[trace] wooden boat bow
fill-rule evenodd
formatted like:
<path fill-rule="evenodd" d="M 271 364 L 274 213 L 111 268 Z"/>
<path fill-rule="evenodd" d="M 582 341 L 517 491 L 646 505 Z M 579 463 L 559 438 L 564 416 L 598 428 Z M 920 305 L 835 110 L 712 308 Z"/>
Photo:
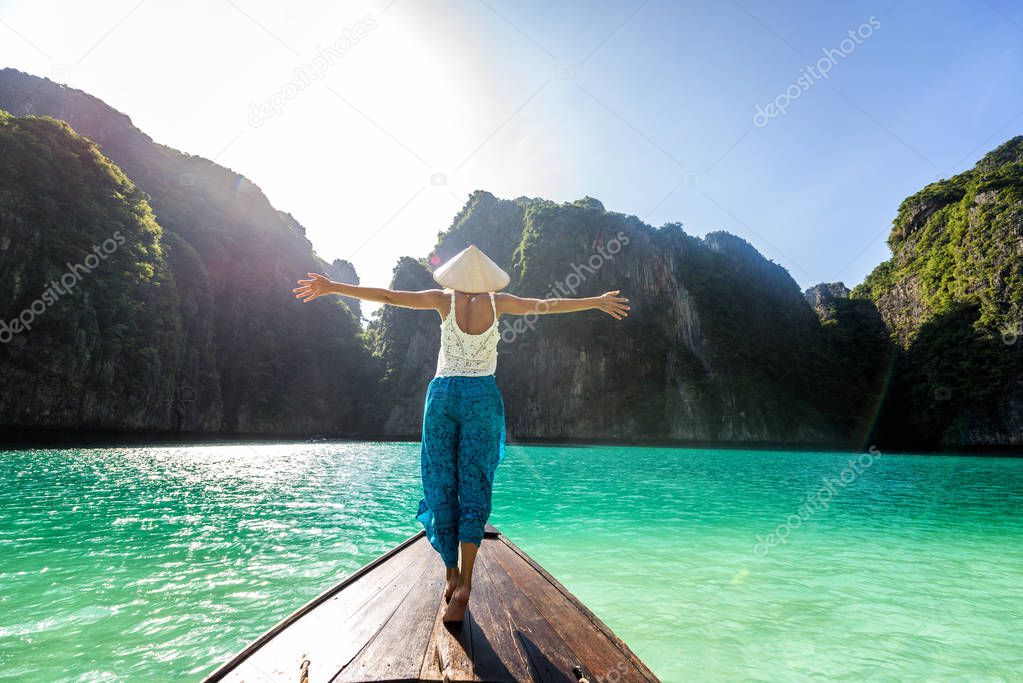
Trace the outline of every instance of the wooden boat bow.
<path fill-rule="evenodd" d="M 495 528 L 488 524 L 474 572 L 472 598 L 462 626 L 452 627 L 442 623 L 444 568 L 422 530 L 295 611 L 207 677 L 204 681 L 329 683 L 381 681 L 532 681 L 608 683 L 659 680 L 619 638 L 557 580 Z"/>

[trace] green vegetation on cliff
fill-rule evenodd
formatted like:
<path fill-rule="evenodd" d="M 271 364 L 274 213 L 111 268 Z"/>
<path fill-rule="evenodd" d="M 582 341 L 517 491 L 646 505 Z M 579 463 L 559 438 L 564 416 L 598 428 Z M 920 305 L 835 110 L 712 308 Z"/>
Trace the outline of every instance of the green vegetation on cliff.
<path fill-rule="evenodd" d="M 588 296 L 619 288 L 629 297 L 633 315 L 619 323 L 596 311 L 573 315 L 503 320 L 498 373 L 508 402 L 510 432 L 519 437 L 705 441 L 858 442 L 865 430 L 861 406 L 877 397 L 862 377 L 854 379 L 843 360 L 831 354 L 827 336 L 786 270 L 764 258 L 745 241 L 723 232 L 693 238 L 675 223 L 656 229 L 631 216 L 608 211 L 591 197 L 563 204 L 524 197 L 504 201 L 480 190 L 472 195 L 447 232 L 440 234 L 432 256 L 441 262 L 473 242 L 511 272 L 509 291 L 524 296 Z M 373 337 L 387 372 L 387 432 L 414 435 L 418 429 L 423 391 L 435 367 L 438 334 L 435 314 L 384 311 L 373 326 Z M 392 285 L 403 288 L 433 287 L 426 260 L 402 259 Z"/>
<path fill-rule="evenodd" d="M 0 110 L 0 310 L 4 311 L 0 349 L 0 384 L 6 420 L 31 422 L 33 410 L 42 409 L 50 418 L 72 420 L 83 425 L 102 423 L 104 411 L 117 411 L 130 426 L 143 426 L 167 417 L 171 408 L 161 388 L 173 381 L 172 363 L 180 326 L 175 278 L 168 266 L 160 229 L 144 194 L 89 141 L 75 134 L 66 123 L 46 118 L 16 118 Z"/>
<path fill-rule="evenodd" d="M 1000 445 L 1023 442 L 1023 337 L 1020 325 L 1023 314 L 1023 136 L 1011 139 L 984 157 L 972 170 L 933 184 L 905 200 L 899 208 L 888 243 L 893 257 L 876 268 L 851 295 L 875 304 L 901 351 L 896 377 L 881 417 L 880 438 L 911 446 Z"/>
<path fill-rule="evenodd" d="M 928 186 L 901 203 L 888 243 L 894 257 L 879 266 L 853 292 L 853 297 L 870 299 L 882 305 L 897 287 L 913 287 L 919 308 L 917 315 L 900 316 L 892 330 L 901 340 L 908 341 L 929 318 L 949 313 L 965 305 L 976 305 L 979 311 L 978 326 L 997 333 L 1018 323 L 1023 315 L 1023 149 L 1023 135 L 1005 143 L 987 155 L 971 170 Z"/>
<path fill-rule="evenodd" d="M 298 304 L 291 293 L 295 278 L 307 272 L 329 272 L 339 279 L 357 280 L 348 263 L 327 264 L 315 255 L 300 223 L 272 206 L 259 188 L 242 176 L 212 162 L 156 144 L 122 115 L 88 94 L 9 69 L 0 69 L 0 107 L 16 115 L 30 113 L 55 117 L 71 124 L 39 123 L 40 119 L 7 117 L 19 131 L 50 125 L 58 134 L 22 140 L 2 153 L 8 175 L 0 185 L 9 199 L 0 216 L 0 271 L 19 284 L 2 312 L 12 314 L 55 267 L 109 234 L 111 225 L 137 221 L 117 259 L 132 259 L 146 279 L 144 287 L 109 273 L 82 281 L 82 296 L 113 324 L 72 324 L 76 348 L 44 362 L 36 330 L 6 351 L 8 364 L 20 382 L 18 400 L 0 400 L 0 425 L 127 427 L 278 434 L 356 434 L 366 426 L 363 403 L 352 400 L 353 389 L 376 385 L 374 366 L 358 320 L 343 300 L 325 300 L 314 306 Z M 103 381 L 112 392 L 98 403 L 87 388 L 90 375 L 79 367 L 103 363 Z M 120 336 L 134 335 L 123 354 L 93 354 L 93 346 Z M 39 319 L 54 324 L 63 301 Z"/>

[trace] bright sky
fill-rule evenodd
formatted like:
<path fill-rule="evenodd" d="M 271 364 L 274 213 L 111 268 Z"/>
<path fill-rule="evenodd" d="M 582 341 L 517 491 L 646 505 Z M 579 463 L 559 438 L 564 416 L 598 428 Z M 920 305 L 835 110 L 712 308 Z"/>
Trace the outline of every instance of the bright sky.
<path fill-rule="evenodd" d="M 93 3 L 0 0 L 0 64 L 57 80 L 100 97 L 156 140 L 239 171 L 262 187 L 276 207 L 296 215 L 322 257 L 352 259 L 365 284 L 386 285 L 398 256 L 425 256 L 473 190 L 485 189 L 500 197 L 539 196 L 561 202 L 594 195 L 610 210 L 636 215 L 649 223 L 681 222 L 692 235 L 722 228 L 743 237 L 790 272 L 802 286 L 837 279 L 853 286 L 889 254 L 884 241 L 900 200 L 932 181 L 964 170 L 993 147 L 1023 131 L 1023 5 L 1009 0 L 878 0 L 873 2 L 645 1 L 372 0 L 339 2 L 120 0 Z"/>

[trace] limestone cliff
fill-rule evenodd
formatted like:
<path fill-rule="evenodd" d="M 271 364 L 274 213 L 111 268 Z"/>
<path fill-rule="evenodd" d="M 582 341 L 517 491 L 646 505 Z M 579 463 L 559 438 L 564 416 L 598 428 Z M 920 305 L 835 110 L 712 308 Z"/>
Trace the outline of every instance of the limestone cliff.
<path fill-rule="evenodd" d="M 538 198 L 499 199 L 484 191 L 474 192 L 429 254 L 400 259 L 390 284 L 401 289 L 433 288 L 431 268 L 473 242 L 511 273 L 510 292 L 532 297 L 593 296 L 617 288 L 631 299 L 631 316 L 619 322 L 596 311 L 567 315 L 511 317 L 502 320 L 498 380 L 505 392 L 510 438 L 813 444 L 918 448 L 1022 445 L 1023 423 L 1023 136 L 998 147 L 968 172 L 928 186 L 901 204 L 889 240 L 892 256 L 851 292 L 841 283 L 824 283 L 801 292 L 788 273 L 738 237 L 719 231 L 695 238 L 676 223 L 655 228 L 587 197 L 564 205 Z M 85 93 L 5 68 L 0 79 L 0 127 L 0 384 L 0 427 L 84 427 L 227 433 L 365 435 L 418 438 L 425 388 L 435 370 L 440 321 L 437 313 L 384 307 L 363 333 L 359 302 L 329 298 L 304 306 L 291 296 L 294 279 L 315 270 L 347 283 L 360 281 L 351 263 L 318 259 L 298 220 L 274 208 L 256 185 L 227 168 L 154 143 L 125 116 Z M 116 233 L 122 241 L 67 295 L 47 293 L 47 288 Z M 12 330 L 25 310 L 32 329 Z"/>
<path fill-rule="evenodd" d="M 1023 314 L 1023 136 L 1013 138 L 984 157 L 972 170 L 930 185 L 901 203 L 888 243 L 893 257 L 876 268 L 853 292 L 852 296 L 875 303 L 901 353 L 879 427 L 879 437 L 890 442 L 918 447 L 993 446 L 1023 445 L 1023 344 L 1020 337 Z"/>
<path fill-rule="evenodd" d="M 474 193 L 428 259 L 403 259 L 396 269 L 393 285 L 404 288 L 434 287 L 429 268 L 473 242 L 511 272 L 510 292 L 525 296 L 588 296 L 619 288 L 631 299 L 631 316 L 621 323 L 598 312 L 502 319 L 498 379 L 505 392 L 509 432 L 517 438 L 799 442 L 858 442 L 863 424 L 855 411 L 872 397 L 852 393 L 842 386 L 843 364 L 828 353 L 828 338 L 788 272 L 764 258 L 746 242 L 726 233 L 713 233 L 702 239 L 687 235 L 677 223 L 654 229 L 634 217 L 607 211 L 592 197 L 562 205 L 539 199 L 502 200 L 481 191 Z M 386 432 L 414 436 L 419 430 L 425 385 L 435 370 L 440 318 L 433 312 L 385 310 L 373 326 L 373 337 L 386 368 Z M 820 381 L 821 372 L 834 377 L 834 383 Z"/>
<path fill-rule="evenodd" d="M 351 399 L 353 388 L 377 383 L 356 315 L 339 299 L 302 306 L 290 294 L 295 278 L 307 272 L 331 272 L 341 279 L 358 280 L 349 263 L 327 264 L 316 256 L 302 226 L 289 215 L 273 208 L 259 188 L 246 178 L 207 159 L 191 156 L 153 142 L 124 116 L 88 94 L 10 69 L 0 70 L 0 107 L 18 116 L 38 115 L 59 118 L 95 143 L 95 153 L 111 160 L 140 192 L 160 228 L 158 267 L 171 273 L 163 282 L 175 306 L 172 328 L 166 329 L 175 351 L 159 358 L 160 373 L 138 378 L 149 386 L 146 398 L 131 393 L 132 412 L 145 413 L 146 419 L 129 418 L 118 400 L 87 408 L 51 409 L 58 391 L 71 403 L 91 401 L 87 386 L 67 378 L 68 369 L 90 361 L 89 350 L 107 330 L 81 326 L 73 332 L 80 352 L 42 364 L 28 348 L 5 362 L 26 375 L 18 401 L 6 400 L 0 406 L 0 424 L 10 425 L 128 427 L 277 434 L 356 433 L 362 430 L 361 404 Z M 9 172 L 0 188 L 24 198 L 24 188 L 37 184 L 46 191 L 18 204 L 9 195 L 0 230 L 10 245 L 0 252 L 0 269 L 16 270 L 31 283 L 42 282 L 42 264 L 25 262 L 35 236 L 45 229 L 45 239 L 83 245 L 92 237 L 81 223 L 81 206 L 59 200 L 62 192 L 89 203 L 95 174 L 84 168 L 82 177 L 66 176 L 66 187 L 47 185 L 46 175 L 56 171 L 41 167 L 32 178 L 18 171 L 17 160 L 7 155 Z M 54 138 L 26 150 L 23 162 L 60 156 L 69 141 Z M 28 283 L 3 311 L 12 315 L 31 292 Z M 42 206 L 52 222 L 41 226 L 30 216 Z M 110 295 L 128 296 L 127 290 Z"/>

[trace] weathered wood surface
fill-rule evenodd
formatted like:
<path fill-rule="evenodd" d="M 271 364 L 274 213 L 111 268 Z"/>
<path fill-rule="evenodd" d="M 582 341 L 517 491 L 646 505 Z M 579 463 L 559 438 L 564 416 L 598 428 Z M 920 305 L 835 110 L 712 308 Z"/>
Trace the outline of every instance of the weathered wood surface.
<path fill-rule="evenodd" d="M 453 627 L 442 623 L 444 575 L 443 565 L 422 531 L 291 615 L 206 680 L 258 683 L 269 681 L 300 681 L 305 674 L 309 683 L 369 681 L 531 681 L 574 683 L 573 667 L 579 667 L 590 681 L 657 681 L 656 677 L 606 625 L 524 552 L 489 525 L 478 555 L 469 607 L 462 626 Z"/>

